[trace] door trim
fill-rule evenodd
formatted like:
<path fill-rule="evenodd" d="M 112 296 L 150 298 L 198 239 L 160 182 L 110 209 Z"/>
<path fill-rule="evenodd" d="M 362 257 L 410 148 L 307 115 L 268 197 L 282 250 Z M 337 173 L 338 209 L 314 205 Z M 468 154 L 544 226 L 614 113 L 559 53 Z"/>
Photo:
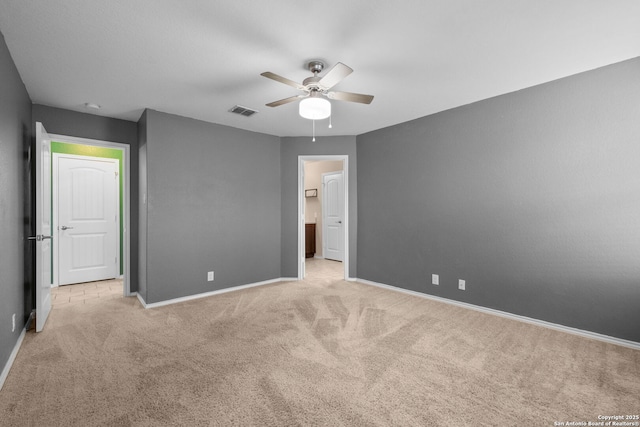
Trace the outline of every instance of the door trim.
<path fill-rule="evenodd" d="M 51 140 L 71 144 L 92 146 L 118 149 L 123 151 L 123 192 L 122 196 L 123 204 L 124 227 L 123 232 L 123 253 L 122 257 L 123 265 L 123 296 L 129 296 L 134 295 L 131 291 L 131 270 L 130 231 L 131 227 L 130 214 L 131 208 L 130 206 L 131 184 L 130 146 L 127 144 L 115 142 L 75 137 L 57 134 L 49 134 Z"/>
<path fill-rule="evenodd" d="M 297 263 L 298 267 L 298 280 L 304 280 L 305 260 L 305 244 L 304 240 L 305 232 L 305 224 L 304 205 L 305 201 L 304 192 L 304 161 L 343 161 L 344 199 L 344 251 L 343 258 L 344 280 L 348 280 L 349 276 L 349 176 L 348 166 L 349 155 L 298 155 L 298 248 L 297 255 L 298 259 Z"/>

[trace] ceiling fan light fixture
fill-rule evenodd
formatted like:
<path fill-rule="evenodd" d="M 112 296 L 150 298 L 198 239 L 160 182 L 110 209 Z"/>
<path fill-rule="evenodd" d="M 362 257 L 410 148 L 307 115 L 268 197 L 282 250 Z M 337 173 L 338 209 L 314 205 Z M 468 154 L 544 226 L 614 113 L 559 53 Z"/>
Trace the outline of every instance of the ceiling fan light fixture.
<path fill-rule="evenodd" d="M 301 117 L 312 120 L 320 120 L 328 118 L 331 114 L 331 103 L 326 99 L 315 96 L 309 96 L 309 97 L 302 99 L 299 104 L 299 113 Z"/>

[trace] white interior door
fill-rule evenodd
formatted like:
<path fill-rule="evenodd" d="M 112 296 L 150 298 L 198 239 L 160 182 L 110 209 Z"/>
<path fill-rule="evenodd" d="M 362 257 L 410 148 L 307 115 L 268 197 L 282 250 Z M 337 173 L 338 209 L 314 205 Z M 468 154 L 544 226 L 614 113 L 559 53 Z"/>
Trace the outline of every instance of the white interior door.
<path fill-rule="evenodd" d="M 57 198 L 57 244 L 58 284 L 63 285 L 115 278 L 119 275 L 119 233 L 118 160 L 55 153 L 54 158 L 54 172 L 57 177 L 57 185 L 55 190 Z"/>
<path fill-rule="evenodd" d="M 36 236 L 28 237 L 36 242 L 36 332 L 42 331 L 51 309 L 52 246 L 51 241 L 51 158 L 50 138 L 40 122 L 36 122 L 35 160 L 36 180 Z"/>
<path fill-rule="evenodd" d="M 343 171 L 324 174 L 322 176 L 322 184 L 323 192 L 322 196 L 323 218 L 323 254 L 324 258 L 340 261 L 343 261 L 344 255 L 344 188 Z"/>

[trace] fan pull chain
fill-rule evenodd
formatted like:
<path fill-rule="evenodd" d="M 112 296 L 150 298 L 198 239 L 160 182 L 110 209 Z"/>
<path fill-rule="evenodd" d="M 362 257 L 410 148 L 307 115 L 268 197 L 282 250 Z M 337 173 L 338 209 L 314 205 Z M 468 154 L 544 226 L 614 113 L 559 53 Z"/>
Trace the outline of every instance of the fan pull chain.
<path fill-rule="evenodd" d="M 329 118 L 329 126 L 327 127 L 332 128 L 332 115 L 330 115 Z"/>
<path fill-rule="evenodd" d="M 313 124 L 312 141 L 313 142 L 315 142 L 316 141 L 315 136 L 315 120 L 312 120 Z"/>

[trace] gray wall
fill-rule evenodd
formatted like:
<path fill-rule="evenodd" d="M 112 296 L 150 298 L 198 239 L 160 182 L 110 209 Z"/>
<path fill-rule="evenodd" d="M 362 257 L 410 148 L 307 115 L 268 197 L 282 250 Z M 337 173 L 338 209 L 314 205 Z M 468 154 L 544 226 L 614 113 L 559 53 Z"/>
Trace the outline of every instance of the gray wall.
<path fill-rule="evenodd" d="M 356 157 L 356 136 L 336 136 L 334 137 L 316 137 L 316 142 L 312 142 L 310 137 L 286 137 L 281 139 L 282 225 L 282 277 L 297 277 L 298 273 L 297 258 L 298 231 L 297 226 L 298 197 L 298 155 L 349 155 L 349 259 L 349 277 L 357 277 L 358 215 L 357 195 L 358 191 L 358 171 Z"/>
<path fill-rule="evenodd" d="M 625 339 L 640 341 L 640 118 L 640 59 L 635 59 L 358 136 L 358 277 Z M 429 285 L 432 272 L 440 275 L 441 286 Z M 457 279 L 467 279 L 467 291 L 457 291 Z"/>
<path fill-rule="evenodd" d="M 33 120 L 42 122 L 48 133 L 59 134 L 76 137 L 108 141 L 129 144 L 132 148 L 137 147 L 137 123 L 130 121 L 100 116 L 93 114 L 79 112 L 53 107 L 38 104 L 34 104 L 32 109 L 33 115 Z"/>
<path fill-rule="evenodd" d="M 280 141 L 278 137 L 246 131 L 155 111 L 146 110 L 146 171 L 147 203 L 143 208 L 146 212 L 146 302 L 151 303 L 280 277 Z M 207 271 L 215 270 L 215 282 L 207 282 Z"/>
<path fill-rule="evenodd" d="M 32 266 L 32 243 L 24 240 L 31 233 L 29 218 L 31 209 L 29 191 L 31 179 L 28 154 L 32 138 L 31 101 L 8 50 L 3 36 L 0 32 L 0 243 L 3 247 L 0 251 L 0 373 L 3 370 L 25 324 L 32 307 L 31 274 L 25 274 L 26 266 Z M 16 329 L 12 332 L 12 314 L 16 314 Z"/>
<path fill-rule="evenodd" d="M 130 236 L 131 264 L 130 268 L 131 282 L 131 292 L 138 291 L 138 264 L 137 260 L 138 246 L 138 165 L 138 137 L 137 123 L 123 120 L 99 116 L 93 114 L 83 113 L 42 105 L 34 104 L 32 110 L 33 121 L 39 121 L 43 124 L 48 133 L 127 144 L 130 148 L 130 177 L 129 175 L 131 194 L 130 193 L 131 225 Z"/>
<path fill-rule="evenodd" d="M 147 211 L 146 203 L 147 185 L 147 112 L 145 109 L 138 123 L 138 143 L 139 147 L 138 170 L 138 180 L 139 184 L 138 197 L 139 214 L 138 231 L 138 250 L 137 254 L 138 276 L 138 293 L 146 302 L 147 298 Z"/>

